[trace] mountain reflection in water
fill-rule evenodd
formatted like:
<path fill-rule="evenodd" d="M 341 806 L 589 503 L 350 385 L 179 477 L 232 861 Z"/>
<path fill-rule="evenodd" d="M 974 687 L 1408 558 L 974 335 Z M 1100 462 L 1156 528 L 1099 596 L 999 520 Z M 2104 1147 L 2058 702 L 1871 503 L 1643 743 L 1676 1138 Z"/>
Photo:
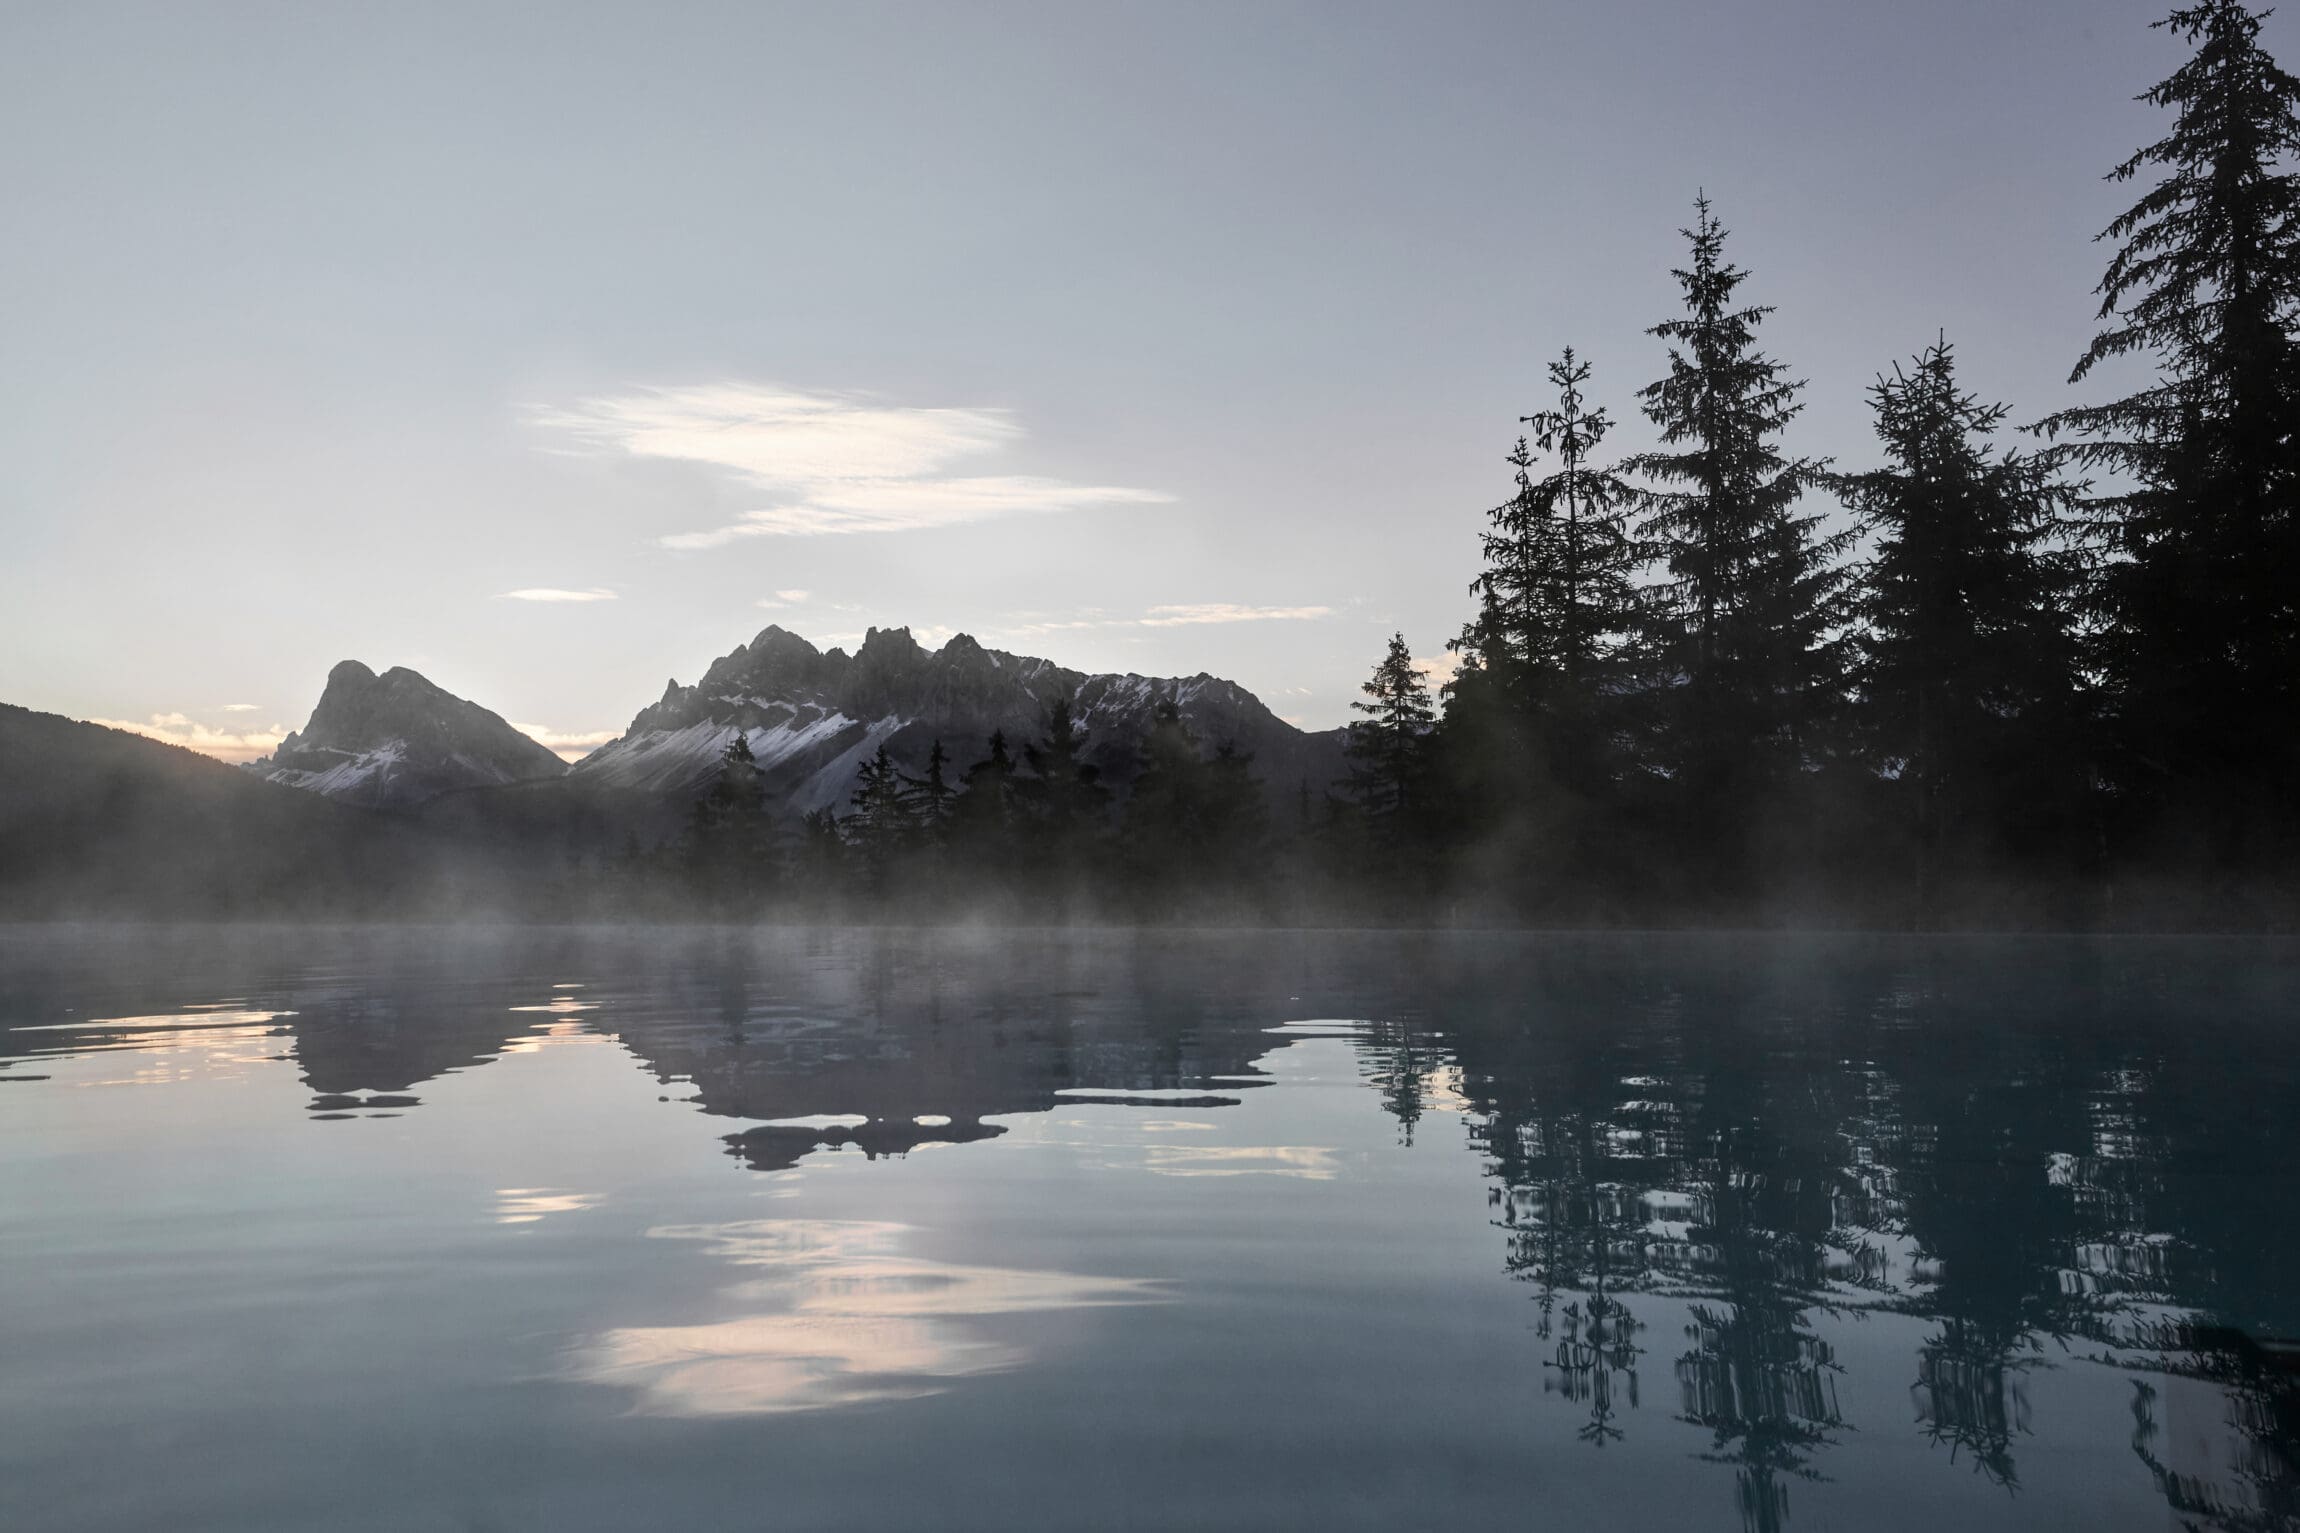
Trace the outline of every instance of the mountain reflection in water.
<path fill-rule="evenodd" d="M 90 1355 L 108 1333 L 73 1317 L 65 1296 L 90 1283 L 118 1329 L 167 1324 L 170 1298 L 96 1262 L 99 1247 L 164 1264 L 187 1237 L 87 1142 L 167 1125 L 173 1156 L 230 1158 L 236 1138 L 292 1134 L 309 1209 L 350 1201 L 478 1284 L 503 1256 L 470 1230 L 543 1243 L 501 1318 L 471 1317 L 456 1365 L 504 1390 L 577 1389 L 617 1401 L 575 1476 L 637 1474 L 670 1446 L 614 1419 L 837 1421 L 967 1399 L 1016 1424 L 997 1451 L 1055 1480 L 1038 1512 L 984 1500 L 980 1525 L 1061 1524 L 1068 1495 L 1134 1495 L 1144 1524 L 1254 1522 L 1255 1496 L 1284 1487 L 1305 1524 L 1490 1513 L 1536 1483 L 1563 1516 L 1694 1525 L 2300 1527 L 2291 1373 L 2275 1338 L 2300 1336 L 2300 1078 L 2290 1060 L 2300 949 L 2268 942 L 1295 935 L 349 931 L 15 932 L 0 937 L 1 1227 L 21 1229 L 0 1301 L 54 1325 L 45 1402 L 0 1379 L 0 1480 L 49 1526 L 146 1526 L 133 1511 L 65 1515 L 71 1437 L 156 1408 L 125 1385 L 150 1358 Z M 365 1236 L 239 1203 L 221 1212 L 305 1265 L 279 1279 L 323 1330 L 343 1314 L 314 1293 Z M 787 1486 L 844 1465 L 823 1525 L 919 1522 L 909 1491 L 816 1437 L 777 1464 Z M 970 1474 L 985 1455 L 966 1416 L 905 1416 L 918 1462 Z M 1386 1395 L 1389 1425 L 1463 1467 L 1433 1482 L 1362 1436 Z M 254 1347 L 202 1365 L 242 1392 L 300 1388 Z M 485 1082 L 569 1050 L 550 1091 Z M 539 1395 L 490 1431 L 587 1407 Z M 271 1526 L 253 1503 L 216 1504 L 218 1525 Z M 399 1166 L 407 1188 L 328 1179 Z M 1258 1454 L 1225 1489 L 1228 1443 Z M 520 1148 L 560 1134 L 560 1163 Z M 726 1460 L 728 1494 L 759 1468 Z"/>

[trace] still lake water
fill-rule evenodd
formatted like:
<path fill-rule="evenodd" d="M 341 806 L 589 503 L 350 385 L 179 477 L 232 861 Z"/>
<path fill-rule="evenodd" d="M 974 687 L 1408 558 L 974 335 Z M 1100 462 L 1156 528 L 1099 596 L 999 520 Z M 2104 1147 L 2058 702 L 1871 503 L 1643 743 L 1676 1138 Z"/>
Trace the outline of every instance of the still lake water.
<path fill-rule="evenodd" d="M 1492 936 L 14 929 L 0 929 L 0 1526 L 12 1530 L 563 1530 L 836 1528 L 2289 1529 L 2300 1525 L 2293 1396 L 2240 1337 L 2300 1337 L 2300 947 L 2273 942 Z"/>

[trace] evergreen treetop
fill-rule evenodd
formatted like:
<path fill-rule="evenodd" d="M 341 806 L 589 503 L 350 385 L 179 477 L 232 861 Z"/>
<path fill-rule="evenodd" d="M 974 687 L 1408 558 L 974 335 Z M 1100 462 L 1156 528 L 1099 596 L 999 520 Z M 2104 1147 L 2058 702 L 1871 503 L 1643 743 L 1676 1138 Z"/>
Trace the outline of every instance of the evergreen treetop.
<path fill-rule="evenodd" d="M 2122 183 L 2155 173 L 2154 183 L 2097 237 L 2117 246 L 2097 289 L 2103 326 L 2070 375 L 2078 383 L 2110 359 L 2144 355 L 2156 362 L 2156 377 L 2119 399 L 2060 411 L 2038 425 L 2060 460 L 2105 472 L 2112 482 L 2082 503 L 2078 526 L 2101 565 L 2088 605 L 2095 628 L 2091 653 L 2114 723 L 2110 772 L 2153 818 L 2205 827 L 2216 859 L 2234 856 L 2268 823 L 2293 830 L 2287 785 L 2300 760 L 2300 448 L 2300 173 L 2300 85 L 2260 45 L 2262 13 L 2233 0 L 2203 0 L 2154 24 L 2192 48 L 2188 60 L 2138 99 L 2176 114 L 2169 133 L 2117 164 L 2109 178 Z"/>
<path fill-rule="evenodd" d="M 1675 710 L 1670 769 L 1714 776 L 1730 754 L 1761 773 L 1794 770 L 1813 724 L 1827 713 L 1838 670 L 1835 644 L 1843 579 L 1833 562 L 1849 543 L 1850 533 L 1823 533 L 1821 515 L 1799 513 L 1800 498 L 1826 481 L 1827 461 L 1785 456 L 1779 438 L 1801 410 L 1803 384 L 1757 347 L 1755 333 L 1771 308 L 1736 304 L 1747 273 L 1724 258 L 1725 232 L 1705 196 L 1696 199 L 1696 224 L 1682 231 L 1691 246 L 1691 262 L 1675 271 L 1685 311 L 1648 331 L 1668 344 L 1668 372 L 1641 393 L 1645 414 L 1660 430 L 1662 447 L 1629 460 L 1623 469 L 1648 481 L 1637 497 L 1645 516 L 1640 528 L 1669 571 L 1649 610 L 1659 683 L 1686 691 Z"/>
<path fill-rule="evenodd" d="M 1590 456 L 1612 426 L 1603 408 L 1587 408 L 1583 388 L 1592 374 L 1590 364 L 1568 347 L 1547 372 L 1558 393 L 1558 406 L 1521 419 L 1531 429 L 1506 459 L 1515 469 L 1517 493 L 1488 514 L 1491 525 L 1481 536 L 1486 567 L 1471 585 L 1482 609 L 1457 647 L 1534 695 L 1562 683 L 1571 690 L 1594 686 L 1622 636 L 1634 626 L 1636 599 L 1632 575 L 1639 556 L 1623 511 L 1633 492 L 1615 473 L 1591 464 Z M 1559 469 L 1537 480 L 1531 472 L 1537 455 L 1555 452 Z"/>
<path fill-rule="evenodd" d="M 1353 710 L 1368 716 L 1349 725 L 1346 750 L 1353 763 L 1353 784 L 1368 813 L 1377 818 L 1393 817 L 1410 805 L 1417 793 L 1421 755 L 1434 718 L 1427 685 L 1401 635 L 1396 633 L 1362 689 L 1364 699 L 1351 703 Z"/>
<path fill-rule="evenodd" d="M 1953 349 L 1945 338 L 1875 381 L 1869 398 L 1886 461 L 1882 468 L 1843 481 L 1849 500 L 1876 542 L 1859 575 L 1852 606 L 1861 622 L 1852 677 L 1859 703 L 1856 734 L 1873 764 L 1893 774 L 1911 805 L 1922 870 L 1929 880 L 1942 841 L 1953 829 L 1976 841 L 2020 830 L 2013 821 L 2064 813 L 2077 796 L 2087 744 L 2074 711 L 2076 658 L 2069 608 L 2077 570 L 2056 539 L 2070 494 L 2039 457 L 1993 448 L 2007 407 L 1985 403 L 1959 386 Z"/>
<path fill-rule="evenodd" d="M 2291 386 L 2292 323 L 2300 289 L 2300 180 L 2289 164 L 2300 148 L 2300 85 L 2259 44 L 2262 13 L 2231 0 L 2207 0 L 2151 24 L 2188 42 L 2195 52 L 2180 68 L 2136 99 L 2178 113 L 2171 132 L 2121 161 L 2108 178 L 2121 183 L 2161 166 L 2162 178 L 2095 238 L 2119 244 L 2097 288 L 2103 327 L 2070 373 L 2070 383 L 2082 381 L 2104 360 L 2138 352 L 2156 356 L 2164 372 L 2157 385 L 2108 404 L 2059 412 L 2044 423 L 2047 432 L 2076 434 L 2078 458 L 2146 479 L 2160 478 L 2164 463 L 2151 448 L 2177 439 L 2193 414 L 2237 420 L 2274 409 Z"/>

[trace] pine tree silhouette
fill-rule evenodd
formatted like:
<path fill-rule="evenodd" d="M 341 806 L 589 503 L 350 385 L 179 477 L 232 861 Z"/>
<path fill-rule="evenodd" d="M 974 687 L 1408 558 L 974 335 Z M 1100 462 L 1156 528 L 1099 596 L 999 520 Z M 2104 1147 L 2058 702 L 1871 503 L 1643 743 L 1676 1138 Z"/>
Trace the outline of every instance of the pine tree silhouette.
<path fill-rule="evenodd" d="M 1365 696 L 1350 706 L 1367 717 L 1349 725 L 1345 750 L 1352 764 L 1351 787 L 1368 817 L 1392 833 L 1403 833 L 1403 816 L 1417 803 L 1422 786 L 1424 757 L 1434 718 L 1427 683 L 1416 666 L 1401 633 L 1396 633 L 1362 690 Z"/>
<path fill-rule="evenodd" d="M 1670 776 L 1679 803 L 1679 841 L 1708 865 L 1698 871 L 1715 891 L 1730 892 L 1747 878 L 1751 820 L 1794 790 L 1839 699 L 1843 655 L 1834 640 L 1844 577 L 1831 563 L 1849 544 L 1849 533 L 1824 534 L 1821 517 L 1798 510 L 1805 491 L 1822 483 L 1826 461 L 1784 457 L 1780 436 L 1799 412 L 1802 385 L 1756 346 L 1755 332 L 1770 308 L 1735 306 L 1747 273 L 1724 258 L 1725 233 L 1705 196 L 1697 199 L 1689 266 L 1675 270 L 1686 312 L 1649 331 L 1669 344 L 1669 371 L 1642 392 L 1646 416 L 1660 429 L 1662 448 L 1631 458 L 1623 468 L 1644 480 L 1640 534 L 1653 542 L 1669 573 L 1649 611 L 1656 764 Z"/>
<path fill-rule="evenodd" d="M 890 890 L 894 864 L 910 845 L 916 824 L 909 786 L 883 744 L 858 769 L 856 785 L 850 797 L 850 812 L 841 825 L 844 840 L 857 856 L 867 891 L 875 898 L 885 899 Z"/>
<path fill-rule="evenodd" d="M 950 818 L 957 791 L 949 784 L 947 774 L 948 758 L 940 737 L 932 742 L 925 774 L 912 782 L 917 817 L 922 829 L 930 834 L 939 834 Z"/>
<path fill-rule="evenodd" d="M 1917 909 L 1935 914 L 1936 882 L 1950 837 L 1999 873 L 2016 849 L 2030 859 L 2079 846 L 2087 742 L 2077 707 L 2075 638 L 2069 613 L 2079 571 L 2053 540 L 2071 496 L 2039 458 L 1992 449 L 2007 407 L 1983 404 L 1957 385 L 1954 352 L 1945 338 L 1873 385 L 1870 398 L 1886 466 L 1843 481 L 1851 502 L 1877 541 L 1855 588 L 1857 733 L 1871 764 L 1895 774 L 1917 847 Z"/>
<path fill-rule="evenodd" d="M 2160 372 L 2150 385 L 2110 402 L 2061 411 L 2039 424 L 2066 462 L 2112 474 L 2118 487 L 2087 500 L 2084 533 L 2103 563 L 2090 611 L 2100 632 L 2090 660 L 2104 678 L 2119 747 L 2111 769 L 2137 814 L 2163 831 L 2186 830 L 2189 851 L 2220 867 L 2292 856 L 2296 824 L 2290 787 L 2300 758 L 2300 546 L 2300 358 L 2292 338 L 2300 290 L 2300 85 L 2259 44 L 2262 13 L 2230 0 L 2206 0 L 2155 23 L 2194 49 L 2186 63 L 2139 98 L 2176 114 L 2171 132 L 2118 164 L 2110 180 L 2161 177 L 2099 236 L 2118 245 L 2098 288 L 2102 328 L 2070 376 L 2080 383 L 2101 363 L 2134 354 L 2155 357 Z"/>
<path fill-rule="evenodd" d="M 1547 372 L 1558 393 L 1557 407 L 1523 418 L 1533 433 L 1520 437 L 1508 460 L 1516 470 L 1517 494 L 1489 514 L 1492 525 L 1483 535 L 1484 569 L 1472 586 L 1481 610 L 1454 646 L 1476 674 L 1463 687 L 1473 698 L 1488 696 L 1518 710 L 1527 736 L 1543 752 L 1546 779 L 1586 798 L 1602 797 L 1615 772 L 1611 746 L 1626 643 L 1640 626 L 1642 605 L 1633 577 L 1641 555 L 1626 520 L 1632 489 L 1612 471 L 1592 465 L 1591 456 L 1612 426 L 1605 410 L 1584 403 L 1591 366 L 1569 347 Z M 1558 455 L 1558 470 L 1538 479 L 1532 473 L 1538 454 Z"/>

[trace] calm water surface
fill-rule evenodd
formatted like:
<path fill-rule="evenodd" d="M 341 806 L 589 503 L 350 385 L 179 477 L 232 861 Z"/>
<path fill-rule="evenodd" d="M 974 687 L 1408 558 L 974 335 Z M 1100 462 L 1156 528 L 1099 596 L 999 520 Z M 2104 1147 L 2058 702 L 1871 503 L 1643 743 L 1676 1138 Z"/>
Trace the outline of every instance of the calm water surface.
<path fill-rule="evenodd" d="M 0 930 L 0 1528 L 31 1530 L 561 1530 L 838 1528 L 2289 1529 L 2300 1527 L 2295 1395 L 2255 1340 L 2300 1336 L 2300 947 L 2265 943 L 1492 936 L 73 930 Z"/>

